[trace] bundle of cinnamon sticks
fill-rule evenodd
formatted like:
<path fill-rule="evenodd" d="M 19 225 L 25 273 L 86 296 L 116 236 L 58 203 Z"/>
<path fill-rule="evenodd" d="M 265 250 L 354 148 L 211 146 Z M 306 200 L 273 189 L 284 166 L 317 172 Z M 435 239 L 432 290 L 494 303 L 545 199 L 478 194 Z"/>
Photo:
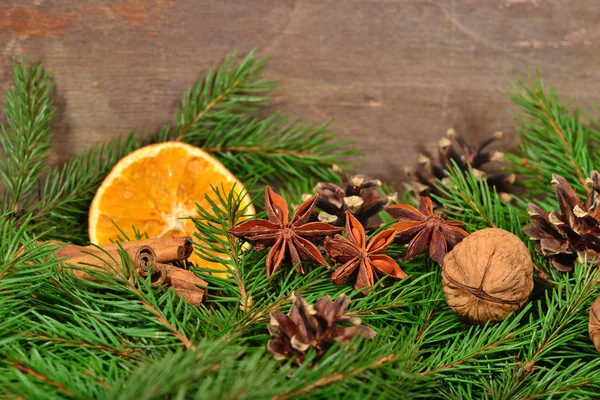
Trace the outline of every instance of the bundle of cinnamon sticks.
<path fill-rule="evenodd" d="M 94 246 L 80 246 L 73 244 L 69 244 L 61 248 L 57 253 L 58 258 L 64 259 L 63 268 L 71 268 L 75 276 L 92 281 L 97 281 L 94 272 L 122 274 L 121 255 L 119 251 L 124 251 L 131 259 L 137 274 L 145 278 L 149 276 L 153 286 L 165 285 L 174 287 L 176 293 L 187 301 L 196 306 L 201 304 L 205 295 L 205 289 L 199 286 L 207 287 L 207 282 L 199 278 L 192 272 L 169 264 L 173 262 L 187 259 L 193 252 L 192 242 L 189 237 L 165 237 L 167 238 L 150 239 L 108 244 L 100 247 Z"/>

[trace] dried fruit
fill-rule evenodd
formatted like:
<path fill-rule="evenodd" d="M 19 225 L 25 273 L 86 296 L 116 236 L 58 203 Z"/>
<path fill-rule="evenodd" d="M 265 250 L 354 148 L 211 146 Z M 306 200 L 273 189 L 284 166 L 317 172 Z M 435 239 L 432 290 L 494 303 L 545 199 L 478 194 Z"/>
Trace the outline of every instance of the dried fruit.
<path fill-rule="evenodd" d="M 257 250 L 261 250 L 268 246 L 273 246 L 268 254 L 266 264 L 266 275 L 270 276 L 279 269 L 284 259 L 288 257 L 299 273 L 304 274 L 301 260 L 308 260 L 319 265 L 329 266 L 316 246 L 311 242 L 333 235 L 342 229 L 320 222 L 307 222 L 316 204 L 316 197 L 307 200 L 298 207 L 289 221 L 289 212 L 287 203 L 284 198 L 274 192 L 267 186 L 265 193 L 265 206 L 269 220 L 257 219 L 247 221 L 234 228 L 229 230 L 230 234 L 243 239 L 253 244 Z"/>
<path fill-rule="evenodd" d="M 397 193 L 392 193 L 385 197 L 381 196 L 377 189 L 381 185 L 381 181 L 377 180 L 368 180 L 362 175 L 353 175 L 349 176 L 343 172 L 344 171 L 334 164 L 333 169 L 340 177 L 342 181 L 342 186 L 333 183 L 321 182 L 316 185 L 314 191 L 318 198 L 317 206 L 321 211 L 318 215 L 318 220 L 338 226 L 344 226 L 346 222 L 346 211 L 350 211 L 360 222 L 361 224 L 366 225 L 368 219 L 381 211 L 385 205 L 389 204 L 397 199 Z"/>
<path fill-rule="evenodd" d="M 527 300 L 533 289 L 533 263 L 528 249 L 518 237 L 507 231 L 495 228 L 487 228 L 471 234 L 460 243 L 445 257 L 442 276 L 447 303 L 460 317 L 473 323 L 497 322 L 505 319 L 511 312 L 519 309 Z"/>
<path fill-rule="evenodd" d="M 545 257 L 549 257 L 554 267 L 561 271 L 571 271 L 577 258 L 582 262 L 586 259 L 596 265 L 600 264 L 600 174 L 596 171 L 592 171 L 588 181 L 592 188 L 584 203 L 580 200 L 577 194 L 565 178 L 553 174 L 552 184 L 560 206 L 560 213 L 553 211 L 547 213 L 535 204 L 528 204 L 528 212 L 531 217 L 532 225 L 522 229 L 533 240 L 537 241 L 536 248 L 537 252 Z"/>
<path fill-rule="evenodd" d="M 333 238 L 325 238 L 325 249 L 328 257 L 341 265 L 333 272 L 332 281 L 336 284 L 344 284 L 351 275 L 358 269 L 354 288 L 358 290 L 363 289 L 363 293 L 367 294 L 378 279 L 378 275 L 388 275 L 396 279 L 401 279 L 407 276 L 393 259 L 383 253 L 393 241 L 397 232 L 393 229 L 385 230 L 377 234 L 367 243 L 364 227 L 359 222 L 351 213 L 347 211 L 346 226 L 345 230 L 346 236 L 337 235 Z"/>
<path fill-rule="evenodd" d="M 351 301 L 347 296 L 341 295 L 334 303 L 329 295 L 322 298 L 313 305 L 309 305 L 302 296 L 296 294 L 292 296 L 291 300 L 293 304 L 287 316 L 278 311 L 272 313 L 268 329 L 273 338 L 267 344 L 268 350 L 278 359 L 288 359 L 293 357 L 296 364 L 301 365 L 304 361 L 307 351 L 312 348 L 317 351 L 317 360 L 324 355 L 329 348 L 336 342 L 346 342 L 357 336 L 373 339 L 376 334 L 370 327 L 360 326 L 362 322 L 360 318 L 346 315 L 345 312 Z"/>
<path fill-rule="evenodd" d="M 597 351 L 600 352 L 600 297 L 597 297 L 590 309 L 588 331 L 591 339 L 595 346 Z"/>
<path fill-rule="evenodd" d="M 92 243 L 100 245 L 107 244 L 125 235 L 132 239 L 136 237 L 136 233 L 145 233 L 150 238 L 193 235 L 195 231 L 194 223 L 189 217 L 198 217 L 197 206 L 211 211 L 210 200 L 215 201 L 217 196 L 212 187 L 221 187 L 226 191 L 233 190 L 240 195 L 246 192 L 244 186 L 215 158 L 201 149 L 184 143 L 176 142 L 166 142 L 143 147 L 127 155 L 118 162 L 101 184 L 91 204 L 89 214 L 89 236 Z M 210 269 L 225 269 L 221 263 L 205 261 L 193 253 L 189 260 L 194 263 Z M 249 215 L 255 213 L 250 197 L 246 194 L 241 205 Z"/>
<path fill-rule="evenodd" d="M 473 147 L 469 145 L 465 138 L 456 134 L 455 129 L 449 129 L 446 134 L 447 137 L 439 140 L 439 164 L 435 164 L 431 155 L 424 151 L 419 157 L 417 169 L 406 168 L 406 172 L 409 179 L 407 188 L 419 197 L 428 196 L 432 194 L 441 196 L 440 191 L 435 187 L 438 180 L 443 182 L 447 181 L 446 171 L 452 166 L 452 160 L 456 163 L 459 169 L 466 172 L 469 166 L 473 169 L 475 176 L 486 181 L 491 186 L 495 187 L 501 197 L 509 199 L 510 195 L 505 192 L 507 184 L 513 183 L 515 179 L 515 174 L 497 173 L 486 173 L 481 168 L 486 164 L 493 161 L 502 161 L 504 157 L 503 152 L 486 152 L 485 148 L 495 141 L 502 139 L 504 133 L 496 132 Z M 454 147 L 451 140 L 455 141 L 462 153 L 461 155 Z"/>
<path fill-rule="evenodd" d="M 429 256 L 440 265 L 443 265 L 444 255 L 469 234 L 463 229 L 463 223 L 452 221 L 448 221 L 441 217 L 434 214 L 433 203 L 429 197 L 423 197 L 420 202 L 419 210 L 407 204 L 400 204 L 386 207 L 386 211 L 400 222 L 398 222 L 390 228 L 398 231 L 398 235 L 404 242 L 408 242 L 408 247 L 405 256 L 405 260 L 409 260 L 421 252 L 429 245 Z"/>

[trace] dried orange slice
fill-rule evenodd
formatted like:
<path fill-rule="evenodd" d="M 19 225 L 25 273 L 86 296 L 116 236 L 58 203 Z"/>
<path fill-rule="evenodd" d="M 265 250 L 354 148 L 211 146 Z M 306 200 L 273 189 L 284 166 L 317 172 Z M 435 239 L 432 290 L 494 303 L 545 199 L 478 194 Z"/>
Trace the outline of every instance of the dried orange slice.
<path fill-rule="evenodd" d="M 139 232 L 147 234 L 149 238 L 157 238 L 169 236 L 193 235 L 195 228 L 193 222 L 185 217 L 197 216 L 197 205 L 207 210 L 212 210 L 205 196 L 217 200 L 212 187 L 223 188 L 227 194 L 234 186 L 237 193 L 246 193 L 245 188 L 230 171 L 225 168 L 218 160 L 199 148 L 179 142 L 166 142 L 143 147 L 131 153 L 119 161 L 105 179 L 98 190 L 91 204 L 89 215 L 89 236 L 92 243 L 100 245 L 109 243 L 122 236 L 120 229 L 131 239 L 135 238 L 134 228 Z M 212 265 L 194 254 L 189 261 L 207 268 L 219 268 L 220 264 Z M 243 200 L 242 207 L 250 204 L 251 198 L 246 194 Z M 251 204 L 246 211 L 250 214 L 256 213 Z"/>

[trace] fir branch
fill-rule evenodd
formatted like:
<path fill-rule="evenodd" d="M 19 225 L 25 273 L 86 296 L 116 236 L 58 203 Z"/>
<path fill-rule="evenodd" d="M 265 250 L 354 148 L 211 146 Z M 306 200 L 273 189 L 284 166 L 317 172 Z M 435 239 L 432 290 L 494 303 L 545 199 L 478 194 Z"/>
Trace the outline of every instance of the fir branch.
<path fill-rule="evenodd" d="M 48 343 L 57 344 L 63 346 L 68 346 L 82 348 L 88 348 L 94 350 L 101 350 L 120 357 L 127 360 L 133 359 L 138 353 L 134 348 L 125 348 L 121 350 L 110 347 L 104 344 L 89 343 L 80 339 L 76 340 L 72 340 L 62 337 L 53 337 L 45 335 L 41 333 L 23 333 L 23 338 L 29 341 L 40 341 L 44 343 Z"/>
<path fill-rule="evenodd" d="M 272 397 L 272 400 L 281 400 L 309 393 L 317 388 L 329 385 L 335 383 L 362 373 L 367 370 L 374 369 L 380 366 L 395 361 L 398 355 L 390 354 L 379 359 L 365 366 L 362 366 L 353 370 L 341 373 L 337 373 L 324 377 L 313 383 L 301 389 L 288 393 L 282 394 Z"/>
<path fill-rule="evenodd" d="M 434 369 L 422 372 L 421 375 L 435 374 L 461 365 L 483 354 L 487 353 L 491 350 L 499 346 L 505 342 L 514 338 L 512 334 L 508 333 L 503 337 L 499 340 L 488 344 L 484 347 L 476 350 L 466 355 L 459 359 L 453 361 L 447 364 L 444 364 L 434 368 Z"/>
<path fill-rule="evenodd" d="M 13 87 L 7 92 L 4 104 L 4 111 L 6 123 L 1 126 L 0 144 L 5 153 L 0 160 L 0 178 L 4 191 L 4 197 L 2 203 L 3 210 L 10 210 L 15 212 L 19 215 L 27 208 L 35 196 L 35 189 L 40 175 L 44 167 L 51 145 L 50 122 L 55 111 L 51 96 L 53 86 L 49 74 L 45 72 L 41 62 L 35 62 L 28 65 L 22 60 L 15 60 L 13 64 Z"/>
<path fill-rule="evenodd" d="M 590 142 L 598 137 L 582 124 L 580 109 L 570 110 L 569 104 L 560 103 L 555 89 L 551 86 L 547 89 L 538 73 L 538 77 L 529 77 L 529 81 L 521 80 L 513 84 L 514 91 L 509 93 L 509 97 L 520 110 L 515 115 L 517 130 L 521 137 L 521 157 L 510 155 L 507 159 L 511 162 L 516 173 L 525 178 L 519 181 L 530 189 L 528 195 L 533 196 L 540 194 L 548 194 L 551 190 L 548 185 L 553 174 L 558 174 L 568 179 L 580 195 L 587 194 L 588 189 L 586 180 L 594 166 L 594 161 L 589 148 Z"/>
<path fill-rule="evenodd" d="M 66 388 L 59 382 L 54 381 L 49 378 L 43 374 L 38 372 L 33 369 L 13 360 L 8 359 L 7 362 L 11 364 L 13 368 L 17 369 L 21 373 L 28 375 L 40 381 L 45 384 L 49 385 L 53 387 L 60 393 L 67 396 L 71 397 L 75 397 L 75 394 Z"/>
<path fill-rule="evenodd" d="M 473 231 L 487 227 L 500 228 L 509 231 L 523 239 L 525 235 L 521 232 L 521 227 L 525 225 L 528 220 L 527 214 L 522 210 L 500 199 L 496 192 L 483 180 L 477 178 L 470 167 L 464 172 L 454 163 L 452 168 L 448 171 L 449 183 L 444 185 L 440 183 L 438 187 L 443 196 L 435 198 L 444 205 L 444 209 L 450 218 L 463 222 L 469 231 Z"/>
<path fill-rule="evenodd" d="M 256 59 L 256 50 L 252 50 L 234 69 L 234 62 L 237 56 L 237 50 L 226 56 L 221 66 L 213 73 L 210 69 L 203 79 L 198 82 L 195 86 L 187 90 L 178 108 L 174 133 L 177 141 L 187 141 L 186 136 L 198 129 L 207 126 L 204 122 L 215 123 L 236 113 L 251 111 L 266 104 L 269 98 L 262 96 L 276 89 L 276 83 L 262 78 L 261 74 L 267 62 L 266 58 Z"/>
<path fill-rule="evenodd" d="M 227 194 L 223 188 L 213 188 L 213 193 L 204 196 L 211 209 L 197 208 L 198 217 L 192 218 L 196 228 L 195 237 L 196 241 L 195 246 L 200 257 L 208 261 L 222 265 L 227 274 L 231 275 L 236 284 L 239 297 L 239 306 L 242 311 L 248 311 L 252 304 L 252 300 L 245 287 L 243 256 L 244 247 L 242 242 L 229 235 L 228 231 L 240 223 L 246 217 L 249 204 L 244 206 L 246 192 L 237 193 L 234 186 Z M 209 275 L 215 271 L 208 270 Z"/>
<path fill-rule="evenodd" d="M 195 348 L 194 344 L 181 332 L 172 324 L 167 320 L 162 312 L 148 302 L 143 300 L 144 296 L 134 287 L 132 287 L 131 290 L 140 297 L 140 301 L 144 307 L 146 309 L 155 317 L 157 322 L 165 327 L 184 345 L 186 349 L 191 350 Z"/>
<path fill-rule="evenodd" d="M 506 358 L 506 353 L 512 350 L 519 349 L 520 343 L 516 338 L 531 332 L 532 328 L 527 325 L 520 327 L 520 322 L 528 311 L 526 306 L 519 314 L 511 316 L 496 326 L 489 325 L 481 327 L 471 327 L 468 331 L 456 334 L 453 341 L 433 354 L 426 370 L 421 373 L 422 375 L 435 374 L 443 374 L 454 369 L 460 369 L 460 371 L 451 371 L 451 375 L 443 377 L 447 380 L 460 379 L 461 376 L 471 373 L 483 374 L 501 369 L 505 366 L 499 361 Z M 435 331 L 441 328 L 433 323 L 429 329 Z M 479 358 L 487 365 L 481 366 L 482 362 L 476 363 Z M 427 332 L 422 336 L 433 336 Z M 430 340 L 425 337 L 425 341 Z"/>
<path fill-rule="evenodd" d="M 340 133 L 331 133 L 328 123 L 313 125 L 307 123 L 301 118 L 295 118 L 283 113 L 277 112 L 267 117 L 257 117 L 245 115 L 233 116 L 223 120 L 213 126 L 207 127 L 187 136 L 185 141 L 198 146 L 214 154 L 243 181 L 252 180 L 264 183 L 283 182 L 291 185 L 311 179 L 313 184 L 315 179 L 328 180 L 338 178 L 331 170 L 331 165 L 335 163 L 343 163 L 343 157 L 359 154 L 353 150 L 344 148 L 351 143 L 336 140 Z"/>
<path fill-rule="evenodd" d="M 597 395 L 599 382 L 596 372 L 600 366 L 600 360 L 592 360 L 587 362 L 577 360 L 569 365 L 564 365 L 560 362 L 552 368 L 547 369 L 545 368 L 535 372 L 535 378 L 532 377 L 531 384 L 518 393 L 518 396 L 524 400 L 530 400 L 548 398 L 554 398 L 561 393 L 566 398 L 573 398 L 576 396 L 581 396 L 581 398 L 592 398 Z M 489 391 L 494 394 L 501 392 L 494 389 Z"/>
<path fill-rule="evenodd" d="M 589 308 L 595 297 L 600 293 L 597 284 L 600 277 L 600 273 L 586 264 L 576 264 L 574 276 L 563 275 L 555 284 L 554 288 L 546 294 L 545 301 L 537 304 L 537 321 L 531 318 L 528 325 L 536 331 L 536 335 L 532 336 L 522 354 L 519 363 L 506 372 L 508 378 L 502 388 L 497 388 L 504 398 L 510 398 L 523 391 L 528 391 L 532 388 L 528 385 L 538 383 L 543 370 L 548 376 L 543 380 L 552 381 L 549 375 L 558 375 L 566 368 L 578 368 L 577 361 L 588 357 L 592 354 L 596 356 L 596 352 L 589 344 L 589 338 L 581 333 L 587 331 Z M 575 380 L 579 379 L 582 385 L 589 384 L 588 380 L 577 376 L 570 376 Z M 545 365 L 537 373 L 535 367 L 541 363 Z M 569 353 L 564 353 L 562 349 L 569 349 Z M 564 366 L 565 362 L 572 365 L 572 367 Z M 600 365 L 600 361 L 595 360 L 596 365 Z M 562 366 L 559 368 L 551 368 L 558 365 Z"/>
<path fill-rule="evenodd" d="M 149 140 L 139 139 L 132 133 L 122 139 L 118 137 L 112 139 L 105 143 L 94 147 L 70 160 L 62 166 L 51 169 L 41 184 L 39 201 L 32 208 L 31 213 L 36 216 L 35 224 L 31 224 L 31 229 L 37 232 L 50 231 L 46 238 L 82 243 L 87 242 L 87 216 L 90 204 L 96 191 L 103 180 L 117 162 L 124 156 L 134 150 L 150 142 Z"/>

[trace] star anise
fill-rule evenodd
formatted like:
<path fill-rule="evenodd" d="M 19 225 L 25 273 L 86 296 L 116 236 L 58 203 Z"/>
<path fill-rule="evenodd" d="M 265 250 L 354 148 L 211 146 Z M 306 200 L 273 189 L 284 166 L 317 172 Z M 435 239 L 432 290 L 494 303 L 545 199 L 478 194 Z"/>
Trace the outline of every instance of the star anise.
<path fill-rule="evenodd" d="M 319 265 L 329 266 L 313 242 L 335 234 L 342 229 L 320 222 L 307 222 L 316 204 L 316 197 L 307 200 L 298 207 L 289 221 L 288 205 L 284 198 L 273 192 L 268 185 L 265 192 L 265 204 L 268 220 L 258 219 L 249 220 L 234 228 L 229 230 L 230 234 L 243 239 L 253 244 L 258 251 L 262 250 L 267 246 L 273 246 L 268 254 L 266 262 L 266 272 L 268 277 L 279 269 L 284 259 L 289 259 L 299 273 L 304 274 L 301 260 L 307 260 Z"/>
<path fill-rule="evenodd" d="M 381 211 L 385 205 L 390 204 L 395 201 L 397 196 L 395 192 L 384 197 L 379 194 L 378 189 L 381 185 L 381 180 L 368 179 L 363 175 L 348 175 L 340 168 L 336 165 L 333 165 L 332 170 L 339 175 L 342 181 L 341 186 L 334 183 L 326 182 L 320 182 L 315 186 L 314 191 L 318 198 L 317 204 L 317 208 L 322 210 L 318 215 L 318 219 L 322 222 L 331 223 L 337 226 L 344 226 L 346 222 L 346 210 L 350 211 L 362 224 L 366 225 L 368 219 Z"/>
<path fill-rule="evenodd" d="M 560 212 L 553 210 L 549 213 L 532 203 L 528 205 L 528 212 L 531 217 L 532 226 L 523 227 L 523 231 L 533 240 L 537 241 L 536 248 L 538 253 L 550 259 L 554 267 L 560 271 L 571 271 L 577 258 L 582 262 L 586 259 L 596 265 L 600 265 L 600 174 L 596 171 L 592 171 L 588 182 L 591 186 L 591 190 L 585 201 L 582 201 L 566 179 L 554 174 L 551 181 L 558 200 Z"/>
<path fill-rule="evenodd" d="M 377 280 L 378 274 L 390 276 L 397 279 L 401 279 L 407 276 L 393 259 L 383 253 L 395 238 L 397 231 L 393 229 L 385 230 L 377 234 L 367 243 L 364 227 L 360 223 L 350 212 L 346 210 L 346 225 L 345 229 L 346 237 L 340 235 L 325 239 L 325 249 L 328 257 L 340 265 L 333 273 L 332 280 L 335 284 L 344 284 L 353 273 L 358 270 L 354 287 L 358 290 L 363 289 L 363 293 L 368 293 Z"/>
<path fill-rule="evenodd" d="M 287 316 L 278 311 L 272 313 L 268 329 L 273 337 L 268 343 L 268 350 L 278 359 L 288 359 L 293 357 L 296 364 L 301 365 L 308 350 L 313 347 L 317 352 L 317 359 L 323 356 L 330 347 L 336 342 L 347 342 L 356 336 L 361 336 L 372 340 L 376 334 L 370 327 L 360 326 L 362 322 L 360 318 L 344 314 L 351 301 L 347 296 L 341 295 L 334 303 L 329 296 L 322 297 L 313 305 L 309 305 L 302 296 L 295 294 L 291 299 L 293 304 Z"/>
<path fill-rule="evenodd" d="M 420 202 L 419 209 L 414 208 L 408 204 L 399 204 L 386 207 L 386 211 L 399 222 L 391 226 L 390 229 L 394 229 L 398 231 L 398 235 L 405 243 L 408 242 L 408 247 L 405 256 L 405 260 L 410 260 L 425 249 L 429 244 L 429 256 L 441 266 L 445 255 L 468 234 L 463 228 L 463 224 L 459 222 L 451 221 L 446 220 L 440 216 L 434 214 L 432 200 L 428 197 L 423 197 Z"/>

